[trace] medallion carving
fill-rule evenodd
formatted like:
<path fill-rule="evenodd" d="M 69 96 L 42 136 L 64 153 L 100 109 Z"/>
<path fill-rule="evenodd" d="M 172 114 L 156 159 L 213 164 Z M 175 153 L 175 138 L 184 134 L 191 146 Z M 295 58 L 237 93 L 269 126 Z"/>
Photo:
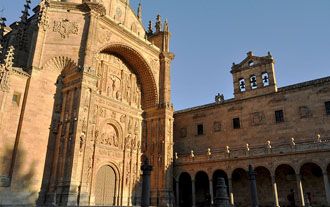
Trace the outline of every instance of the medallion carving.
<path fill-rule="evenodd" d="M 65 39 L 70 37 L 70 35 L 78 35 L 79 27 L 77 22 L 71 22 L 71 21 L 67 19 L 63 19 L 60 21 L 54 21 L 53 32 L 55 32 L 59 33 L 62 39 Z"/>

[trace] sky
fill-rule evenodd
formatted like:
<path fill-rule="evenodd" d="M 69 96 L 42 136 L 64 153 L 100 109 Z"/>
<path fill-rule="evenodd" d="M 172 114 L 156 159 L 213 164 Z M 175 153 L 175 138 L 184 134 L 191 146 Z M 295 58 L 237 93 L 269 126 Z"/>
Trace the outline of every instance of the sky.
<path fill-rule="evenodd" d="M 248 51 L 252 51 L 257 56 L 265 56 L 269 50 L 276 61 L 275 70 L 278 86 L 280 87 L 323 77 L 330 76 L 330 67 L 328 61 L 330 61 L 330 0 L 203 0 L 131 0 L 132 9 L 137 9 L 137 4 L 141 1 L 143 6 L 143 21 L 145 26 L 151 20 L 155 20 L 157 14 L 168 19 L 170 30 L 172 34 L 171 45 L 171 51 L 176 55 L 171 68 L 172 92 L 172 99 L 175 109 L 178 110 L 214 102 L 214 96 L 218 93 L 222 93 L 228 99 L 233 97 L 233 85 L 230 70 L 233 62 L 238 63 L 244 59 Z M 0 0 L 0 14 L 7 18 L 7 25 L 19 19 L 20 13 L 23 7 L 24 0 Z M 32 0 L 33 5 L 37 4 L 39 0 Z"/>

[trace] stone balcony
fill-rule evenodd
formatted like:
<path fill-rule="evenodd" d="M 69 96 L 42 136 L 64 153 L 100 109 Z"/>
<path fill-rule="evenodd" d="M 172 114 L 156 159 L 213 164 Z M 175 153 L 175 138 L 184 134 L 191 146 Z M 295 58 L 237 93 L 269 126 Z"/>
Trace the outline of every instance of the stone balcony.
<path fill-rule="evenodd" d="M 330 151 L 330 137 L 321 137 L 323 138 L 306 139 L 295 141 L 288 139 L 288 142 L 275 143 L 275 142 L 270 143 L 266 143 L 263 145 L 250 145 L 243 147 L 225 147 L 222 149 L 213 149 L 211 148 L 203 150 L 194 150 L 189 153 L 175 153 L 175 165 L 180 165 L 197 163 L 202 162 L 227 161 L 239 159 L 250 159 L 262 157 L 275 156 L 280 156 L 285 155 L 307 153 L 315 152 Z"/>

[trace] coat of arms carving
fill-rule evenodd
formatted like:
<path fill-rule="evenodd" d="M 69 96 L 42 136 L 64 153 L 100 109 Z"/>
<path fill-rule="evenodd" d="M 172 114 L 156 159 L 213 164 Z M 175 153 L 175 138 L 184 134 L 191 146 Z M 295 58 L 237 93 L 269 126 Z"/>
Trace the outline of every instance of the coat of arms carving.
<path fill-rule="evenodd" d="M 62 39 L 64 39 L 68 38 L 71 34 L 78 35 L 78 32 L 79 28 L 77 22 L 71 22 L 71 21 L 67 19 L 63 19 L 60 21 L 54 21 L 54 25 L 53 30 L 54 32 L 58 32 L 61 36 Z"/>

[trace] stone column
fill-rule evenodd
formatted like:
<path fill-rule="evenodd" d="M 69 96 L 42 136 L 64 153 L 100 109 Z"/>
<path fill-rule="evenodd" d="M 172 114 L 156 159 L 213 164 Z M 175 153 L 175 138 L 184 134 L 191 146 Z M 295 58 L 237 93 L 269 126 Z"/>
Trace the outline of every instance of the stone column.
<path fill-rule="evenodd" d="M 234 206 L 234 198 L 232 184 L 232 178 L 228 177 L 228 187 L 229 191 L 230 205 Z"/>
<path fill-rule="evenodd" d="M 141 205 L 143 207 L 149 207 L 150 203 L 150 177 L 152 169 L 152 167 L 149 163 L 148 159 L 146 159 L 145 158 L 144 163 L 141 167 L 142 172 L 143 170 L 142 181 L 142 188 Z"/>
<path fill-rule="evenodd" d="M 323 170 L 323 175 L 325 190 L 327 202 L 327 205 L 330 206 L 330 188 L 328 176 L 326 169 L 324 172 Z"/>
<path fill-rule="evenodd" d="M 176 206 L 179 206 L 180 197 L 178 196 L 180 196 L 179 187 L 179 181 L 176 181 Z"/>
<path fill-rule="evenodd" d="M 192 180 L 192 207 L 195 207 L 196 205 L 195 189 L 195 180 Z"/>
<path fill-rule="evenodd" d="M 249 165 L 249 174 L 248 172 L 249 176 L 250 186 L 251 199 L 252 207 L 258 207 L 259 205 L 257 191 L 256 178 L 256 174 L 252 166 L 253 165 Z"/>
<path fill-rule="evenodd" d="M 212 178 L 209 182 L 209 190 L 211 202 L 211 205 L 213 205 L 214 201 L 213 189 L 213 185 Z"/>
<path fill-rule="evenodd" d="M 304 207 L 305 205 L 304 195 L 303 188 L 301 180 L 301 178 L 300 174 L 296 174 L 296 178 L 298 191 L 298 195 L 300 203 L 300 206 Z"/>
<path fill-rule="evenodd" d="M 271 177 L 272 181 L 273 191 L 274 199 L 275 207 L 279 207 L 279 202 L 278 195 L 277 186 L 276 182 L 275 177 L 273 174 Z"/>

